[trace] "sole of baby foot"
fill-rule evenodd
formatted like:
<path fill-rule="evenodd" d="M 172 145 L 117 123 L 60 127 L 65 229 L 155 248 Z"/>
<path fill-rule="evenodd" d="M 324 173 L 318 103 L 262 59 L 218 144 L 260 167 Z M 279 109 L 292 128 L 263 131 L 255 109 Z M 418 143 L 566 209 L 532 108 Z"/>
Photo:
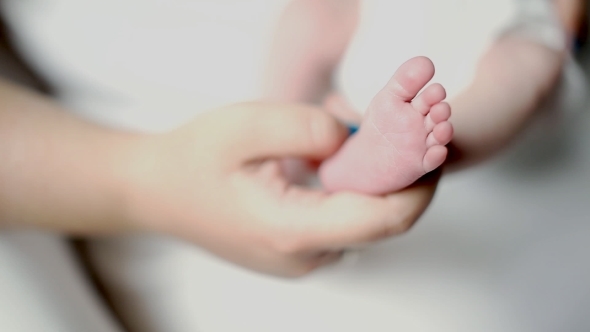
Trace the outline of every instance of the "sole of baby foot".
<path fill-rule="evenodd" d="M 445 160 L 447 153 L 446 145 L 452 140 L 453 128 L 449 120 L 451 113 L 450 106 L 445 102 L 446 92 L 442 85 L 436 84 L 427 85 L 434 75 L 434 65 L 427 57 L 417 57 L 409 60 L 400 67 L 386 85 L 372 100 L 358 132 L 351 137 L 333 157 L 323 162 L 319 171 L 320 179 L 325 189 L 332 192 L 345 190 L 373 194 L 383 194 L 397 191 L 411 184 L 425 174 L 439 167 Z"/>

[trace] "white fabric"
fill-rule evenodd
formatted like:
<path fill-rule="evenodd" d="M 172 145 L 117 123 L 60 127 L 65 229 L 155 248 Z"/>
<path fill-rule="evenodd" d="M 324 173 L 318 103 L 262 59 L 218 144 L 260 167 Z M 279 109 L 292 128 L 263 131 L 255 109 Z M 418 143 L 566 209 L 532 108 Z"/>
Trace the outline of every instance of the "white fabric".
<path fill-rule="evenodd" d="M 561 49 L 565 48 L 565 37 L 560 28 L 550 0 L 501 0 L 489 1 L 467 0 L 415 0 L 411 1 L 395 0 L 369 0 L 363 2 L 361 13 L 361 23 L 341 67 L 338 82 L 340 88 L 355 108 L 359 110 L 365 110 L 376 91 L 380 90 L 398 67 L 409 58 L 420 55 L 427 56 L 435 62 L 436 72 L 433 81 L 441 83 L 445 86 L 449 100 L 468 86 L 474 74 L 474 69 L 479 58 L 499 35 L 510 32 L 538 41 L 550 47 Z"/>
<path fill-rule="evenodd" d="M 479 1 L 459 0 L 428 0 L 406 1 L 371 0 L 364 1 L 361 11 L 361 23 L 341 67 L 338 82 L 340 88 L 356 109 L 365 110 L 375 93 L 381 89 L 400 65 L 408 59 L 419 55 L 428 56 L 435 63 L 436 73 L 433 81 L 444 85 L 450 99 L 454 96 L 470 82 L 477 60 L 495 36 L 513 20 L 516 8 L 512 0 Z"/>
<path fill-rule="evenodd" d="M 364 251 L 356 262 L 346 262 L 298 281 L 278 280 L 245 271 L 218 260 L 188 244 L 157 237 L 114 238 L 93 243 L 94 258 L 119 305 L 138 331 L 204 332 L 251 331 L 485 331 L 587 331 L 590 324 L 583 306 L 590 292 L 586 244 L 590 238 L 587 221 L 590 162 L 589 116 L 577 113 L 577 125 L 554 121 L 554 131 L 534 138 L 505 157 L 485 167 L 446 178 L 426 215 L 409 235 Z M 2 4 L 25 56 L 61 90 L 61 100 L 89 118 L 113 125 L 149 131 L 166 130 L 198 112 L 230 102 L 260 97 L 261 72 L 268 47 L 268 31 L 284 5 L 284 1 L 90 0 L 4 0 Z M 469 82 L 475 61 L 493 37 L 513 21 L 517 8 L 507 0 L 386 0 L 368 1 L 363 10 L 361 26 L 338 75 L 338 85 L 361 110 L 402 61 L 417 54 L 429 55 L 438 66 L 436 80 L 448 86 L 451 97 Z"/>
<path fill-rule="evenodd" d="M 117 332 L 121 331 L 88 281 L 77 264 L 69 247 L 60 236 L 38 232 L 5 232 L 0 232 L 0 330 L 8 332 L 40 332 Z"/>
<path fill-rule="evenodd" d="M 262 92 L 262 76 L 272 35 L 272 28 L 288 0 L 224 0 L 220 1 L 156 0 L 82 0 L 5 0 L 0 3 L 7 19 L 17 36 L 18 47 L 33 66 L 59 88 L 61 100 L 80 114 L 100 122 L 141 130 L 160 131 L 179 125 L 197 113 L 230 103 L 259 98 Z"/>
<path fill-rule="evenodd" d="M 568 41 L 561 25 L 552 5 L 552 1 L 526 0 L 517 1 L 518 7 L 514 22 L 509 28 L 510 32 L 533 39 L 551 48 L 558 50 L 562 50 L 568 46 Z"/>

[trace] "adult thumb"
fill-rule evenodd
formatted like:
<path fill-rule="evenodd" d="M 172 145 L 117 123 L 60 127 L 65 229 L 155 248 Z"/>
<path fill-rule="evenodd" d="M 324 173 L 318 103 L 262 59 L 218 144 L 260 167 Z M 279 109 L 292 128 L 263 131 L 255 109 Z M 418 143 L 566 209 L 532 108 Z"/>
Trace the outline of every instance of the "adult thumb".
<path fill-rule="evenodd" d="M 311 159 L 322 160 L 330 156 L 337 151 L 347 137 L 349 132 L 347 128 L 332 116 L 321 109 L 312 106 L 285 104 L 263 103 L 250 103 L 240 105 L 244 108 L 234 116 L 235 126 L 233 132 L 227 136 L 233 137 L 227 144 L 239 161 L 247 161 L 268 158 L 301 157 Z"/>

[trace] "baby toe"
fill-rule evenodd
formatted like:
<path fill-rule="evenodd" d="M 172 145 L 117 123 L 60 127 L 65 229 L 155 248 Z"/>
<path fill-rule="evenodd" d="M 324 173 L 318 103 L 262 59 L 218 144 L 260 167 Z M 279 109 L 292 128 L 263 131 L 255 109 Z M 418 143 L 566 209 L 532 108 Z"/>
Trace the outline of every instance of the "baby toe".
<path fill-rule="evenodd" d="M 432 118 L 431 118 L 430 114 L 424 117 L 424 123 L 426 131 L 430 133 L 433 129 L 436 124 Z"/>
<path fill-rule="evenodd" d="M 445 121 L 449 119 L 451 115 L 451 109 L 449 104 L 445 102 L 441 102 L 432 106 L 430 110 L 429 117 L 431 117 L 431 120 L 436 124 Z"/>
<path fill-rule="evenodd" d="M 451 140 L 453 135 L 453 128 L 451 123 L 447 121 L 445 121 L 435 125 L 432 132 L 432 136 L 435 138 L 438 143 L 439 144 L 444 145 L 448 144 Z"/>
<path fill-rule="evenodd" d="M 433 133 L 429 133 L 426 140 L 426 147 L 429 148 L 435 145 L 441 145 L 435 137 Z"/>
<path fill-rule="evenodd" d="M 424 115 L 425 115 L 430 111 L 432 106 L 439 103 L 446 98 L 446 92 L 444 88 L 441 84 L 436 83 L 429 86 L 421 93 L 416 98 L 412 100 L 412 106 L 419 112 Z"/>
<path fill-rule="evenodd" d="M 431 147 L 426 151 L 423 161 L 423 165 L 425 172 L 430 172 L 434 170 L 439 167 L 443 163 L 446 158 L 447 154 L 447 148 L 441 145 L 436 145 Z"/>

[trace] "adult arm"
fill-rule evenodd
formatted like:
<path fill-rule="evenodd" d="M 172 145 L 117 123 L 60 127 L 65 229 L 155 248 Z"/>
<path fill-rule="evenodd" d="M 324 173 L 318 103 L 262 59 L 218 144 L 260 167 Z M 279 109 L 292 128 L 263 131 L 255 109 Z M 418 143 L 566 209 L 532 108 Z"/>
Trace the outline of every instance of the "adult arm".
<path fill-rule="evenodd" d="M 129 187 L 126 173 L 130 168 L 130 146 L 137 137 L 132 134 L 106 129 L 81 120 L 69 114 L 59 106 L 46 98 L 6 81 L 0 81 L 0 225 L 39 227 L 76 234 L 91 234 L 117 232 L 134 228 L 126 216 L 126 197 Z"/>

